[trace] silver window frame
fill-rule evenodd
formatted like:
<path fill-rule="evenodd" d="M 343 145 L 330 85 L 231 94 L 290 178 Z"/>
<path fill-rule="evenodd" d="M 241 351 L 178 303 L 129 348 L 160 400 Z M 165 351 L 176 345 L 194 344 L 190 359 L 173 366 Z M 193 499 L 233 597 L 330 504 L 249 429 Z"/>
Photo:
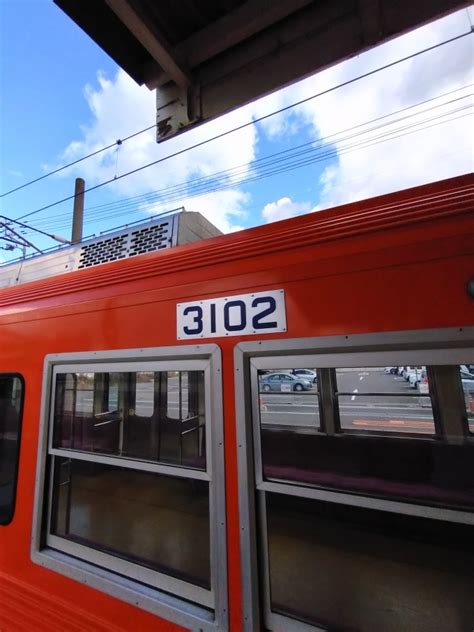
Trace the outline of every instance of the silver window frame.
<path fill-rule="evenodd" d="M 259 429 L 252 421 L 259 416 L 258 393 L 258 371 L 262 369 L 346 367 L 400 365 L 407 363 L 429 365 L 466 364 L 466 358 L 474 357 L 474 327 L 454 328 L 332 336 L 312 338 L 267 340 L 238 343 L 234 350 L 236 417 L 238 451 L 240 536 L 243 606 L 243 631 L 250 632 L 258 628 L 263 618 L 272 631 L 308 632 L 317 628 L 271 611 L 268 570 L 266 521 L 264 506 L 265 492 L 276 492 L 377 509 L 474 525 L 474 513 L 426 506 L 411 502 L 400 502 L 356 495 L 351 493 L 320 490 L 286 481 L 273 482 L 263 481 Z M 262 569 L 259 583 L 259 565 Z M 259 539 L 262 546 L 256 546 Z"/>
<path fill-rule="evenodd" d="M 204 632 L 228 629 L 227 560 L 225 500 L 224 442 L 222 390 L 221 350 L 216 344 L 203 344 L 166 347 L 54 354 L 46 356 L 44 366 L 35 495 L 31 547 L 31 558 L 33 562 L 189 629 Z M 209 512 L 211 589 L 207 590 L 182 580 L 144 568 L 139 565 L 53 535 L 50 530 L 51 480 L 47 489 L 45 481 L 49 460 L 59 456 L 81 460 L 99 461 L 107 464 L 174 476 L 207 481 L 209 485 Z M 203 370 L 205 374 L 206 438 L 206 471 L 140 460 L 52 447 L 52 422 L 54 401 L 55 375 L 65 370 L 75 372 L 104 372 L 142 371 L 151 368 L 155 370 Z"/>

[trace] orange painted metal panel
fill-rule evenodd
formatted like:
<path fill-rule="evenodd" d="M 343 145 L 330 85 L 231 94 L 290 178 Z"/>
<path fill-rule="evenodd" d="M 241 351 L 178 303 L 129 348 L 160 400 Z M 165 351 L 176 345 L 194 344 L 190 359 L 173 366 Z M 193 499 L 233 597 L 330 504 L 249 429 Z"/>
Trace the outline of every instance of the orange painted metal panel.
<path fill-rule="evenodd" d="M 285 290 L 288 332 L 272 336 L 291 338 L 473 325 L 474 321 L 474 300 L 467 295 L 466 284 L 474 275 L 474 177 L 469 175 L 302 217 L 122 262 L 109 263 L 95 268 L 0 291 L 0 372 L 19 372 L 25 377 L 26 391 L 16 513 L 13 522 L 0 530 L 0 629 L 29 630 L 59 631 L 64 620 L 70 630 L 141 630 L 178 630 L 177 626 L 32 563 L 29 554 L 35 479 L 43 361 L 46 354 L 189 344 L 176 340 L 176 303 L 281 288 Z M 233 348 L 241 340 L 258 338 L 249 336 L 210 339 L 221 347 L 223 362 L 229 605 L 231 631 L 241 630 L 241 607 L 237 453 L 235 419 Z"/>

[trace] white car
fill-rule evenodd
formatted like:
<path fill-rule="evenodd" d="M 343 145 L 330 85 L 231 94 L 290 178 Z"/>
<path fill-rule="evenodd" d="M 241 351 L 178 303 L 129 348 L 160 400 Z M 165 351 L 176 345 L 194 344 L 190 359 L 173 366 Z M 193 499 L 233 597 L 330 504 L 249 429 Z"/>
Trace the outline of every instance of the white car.
<path fill-rule="evenodd" d="M 408 373 L 408 379 L 409 383 L 412 388 L 417 388 L 422 378 L 424 367 L 409 367 L 407 368 L 411 369 Z"/>
<path fill-rule="evenodd" d="M 402 375 L 406 381 L 410 382 L 412 386 L 416 384 L 421 373 L 424 367 L 420 366 L 405 366 Z M 411 379 L 415 379 L 415 380 L 414 384 L 410 381 L 410 377 L 412 374 L 416 377 Z"/>
<path fill-rule="evenodd" d="M 290 372 L 297 377 L 297 378 L 307 380 L 312 382 L 315 383 L 317 382 L 317 373 L 315 370 L 309 369 L 294 369 Z"/>

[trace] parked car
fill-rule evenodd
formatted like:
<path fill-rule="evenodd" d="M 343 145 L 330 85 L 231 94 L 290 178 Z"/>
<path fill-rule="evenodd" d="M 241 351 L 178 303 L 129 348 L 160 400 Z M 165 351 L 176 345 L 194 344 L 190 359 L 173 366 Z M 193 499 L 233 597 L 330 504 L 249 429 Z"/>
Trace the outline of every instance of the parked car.
<path fill-rule="evenodd" d="M 306 380 L 311 381 L 314 383 L 317 381 L 317 373 L 315 370 L 309 369 L 294 369 L 290 372 L 297 377 L 297 378 Z"/>
<path fill-rule="evenodd" d="M 384 372 L 388 374 L 396 375 L 398 372 L 398 368 L 400 368 L 395 366 L 393 367 L 388 366 L 390 367 L 385 367 Z"/>
<path fill-rule="evenodd" d="M 311 390 L 313 387 L 313 382 L 305 379 L 300 378 L 290 373 L 271 373 L 260 377 L 260 389 L 265 392 L 272 391 L 298 391 Z"/>
<path fill-rule="evenodd" d="M 406 381 L 410 382 L 410 375 L 414 374 L 416 376 L 421 373 L 421 372 L 424 367 L 420 366 L 405 366 L 403 370 L 402 375 Z"/>
<path fill-rule="evenodd" d="M 417 388 L 422 378 L 423 370 L 426 374 L 426 367 L 410 367 L 411 370 L 408 373 L 408 379 L 409 383 L 412 388 Z"/>

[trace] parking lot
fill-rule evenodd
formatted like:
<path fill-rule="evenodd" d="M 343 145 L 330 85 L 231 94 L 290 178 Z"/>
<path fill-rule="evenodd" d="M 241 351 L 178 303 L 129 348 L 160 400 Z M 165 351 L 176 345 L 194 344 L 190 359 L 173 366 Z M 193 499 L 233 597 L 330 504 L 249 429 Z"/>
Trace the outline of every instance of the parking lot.
<path fill-rule="evenodd" d="M 386 373 L 384 367 L 373 368 L 336 369 L 337 390 L 341 429 L 370 430 L 430 434 L 434 433 L 434 422 L 430 397 L 421 394 L 401 376 Z M 282 392 L 260 393 L 260 405 L 261 421 L 264 425 L 283 427 L 297 427 L 306 432 L 319 429 L 319 406 L 318 387 L 317 382 L 311 391 L 297 392 Z M 471 414 L 470 423 L 474 426 L 474 420 Z"/>

